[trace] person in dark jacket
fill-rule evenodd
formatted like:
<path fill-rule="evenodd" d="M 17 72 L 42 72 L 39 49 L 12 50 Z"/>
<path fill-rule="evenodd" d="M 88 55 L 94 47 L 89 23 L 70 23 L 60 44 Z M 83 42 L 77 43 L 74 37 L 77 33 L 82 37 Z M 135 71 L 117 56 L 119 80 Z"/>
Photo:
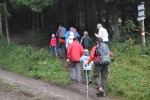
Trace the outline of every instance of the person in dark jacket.
<path fill-rule="evenodd" d="M 81 45 L 82 45 L 84 49 L 89 49 L 90 44 L 92 41 L 88 35 L 88 32 L 86 31 L 84 31 L 84 35 L 81 40 Z"/>

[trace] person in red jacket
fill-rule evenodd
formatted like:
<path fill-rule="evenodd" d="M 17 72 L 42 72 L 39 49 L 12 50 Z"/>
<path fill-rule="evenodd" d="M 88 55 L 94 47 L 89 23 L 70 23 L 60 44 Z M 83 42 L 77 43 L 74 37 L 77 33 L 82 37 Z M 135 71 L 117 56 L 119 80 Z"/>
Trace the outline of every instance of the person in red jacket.
<path fill-rule="evenodd" d="M 58 55 L 57 52 L 57 40 L 54 33 L 53 35 L 52 33 L 52 37 L 50 41 L 50 54 L 53 55 L 55 54 L 57 58 Z"/>
<path fill-rule="evenodd" d="M 79 82 L 81 82 L 81 70 L 80 61 L 80 57 L 84 54 L 84 50 L 81 44 L 79 43 L 77 38 L 75 37 L 73 41 L 73 43 L 72 43 L 68 46 L 67 53 L 67 62 L 71 61 L 69 62 L 71 62 L 70 67 L 70 72 L 71 70 L 70 74 L 71 80 Z"/>
<path fill-rule="evenodd" d="M 97 45 L 92 48 L 91 52 L 90 57 L 87 64 L 88 64 L 92 61 L 94 60 L 94 65 L 95 63 L 94 70 L 94 77 L 95 81 L 98 91 L 97 95 L 99 96 L 100 95 L 105 96 L 106 94 L 106 82 L 108 74 L 108 65 L 110 64 L 101 64 L 99 63 L 100 57 L 100 55 L 96 55 L 96 49 L 98 45 L 103 45 L 100 43 L 103 43 L 103 39 L 99 38 L 97 40 Z M 101 82 L 99 78 L 100 74 L 101 72 Z M 112 53 L 110 53 L 110 56 L 112 56 Z"/>

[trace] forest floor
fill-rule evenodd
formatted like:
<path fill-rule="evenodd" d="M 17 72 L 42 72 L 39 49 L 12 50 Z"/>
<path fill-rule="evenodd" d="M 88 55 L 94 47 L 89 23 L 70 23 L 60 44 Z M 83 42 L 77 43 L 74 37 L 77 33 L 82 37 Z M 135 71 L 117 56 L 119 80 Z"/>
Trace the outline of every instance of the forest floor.
<path fill-rule="evenodd" d="M 74 83 L 68 86 L 56 86 L 56 85 L 31 78 L 18 74 L 11 72 L 6 71 L 2 69 L 0 69 L 0 81 L 4 82 L 4 83 L 19 87 L 24 92 L 18 93 L 14 93 L 13 91 L 9 91 L 0 88 L 0 100 L 87 100 L 86 96 L 86 85 L 82 83 L 78 83 L 74 82 Z M 12 41 L 25 46 L 30 45 L 35 48 L 39 49 L 42 48 L 42 47 L 35 43 L 30 39 L 29 39 L 22 35 L 16 34 L 10 36 L 11 41 Z M 109 96 L 103 97 L 97 97 L 96 94 L 96 88 L 93 87 L 95 86 L 89 86 L 89 98 L 88 100 L 100 100 L 98 99 L 105 100 L 116 100 L 116 98 L 112 97 L 107 97 Z"/>

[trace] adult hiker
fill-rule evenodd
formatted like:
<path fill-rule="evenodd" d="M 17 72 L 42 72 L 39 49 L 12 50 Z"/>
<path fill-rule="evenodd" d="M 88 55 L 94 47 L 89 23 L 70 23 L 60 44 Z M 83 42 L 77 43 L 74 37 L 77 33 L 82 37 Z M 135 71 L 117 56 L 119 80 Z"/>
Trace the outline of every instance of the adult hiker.
<path fill-rule="evenodd" d="M 52 57 L 55 53 L 56 57 L 58 56 L 57 51 L 57 41 L 55 35 L 56 34 L 52 34 L 52 37 L 50 41 L 50 55 L 52 55 Z"/>
<path fill-rule="evenodd" d="M 74 38 L 75 37 L 79 38 L 80 36 L 76 29 L 72 27 L 69 28 L 71 29 L 67 32 L 66 37 L 66 47 L 67 49 L 70 43 L 69 44 L 70 39 L 72 42 L 72 39 L 73 41 L 72 36 Z M 69 37 L 70 35 L 71 37 Z"/>
<path fill-rule="evenodd" d="M 108 37 L 109 35 L 107 31 L 102 25 L 103 24 L 97 24 L 98 34 L 96 32 L 95 35 L 97 38 L 102 38 L 104 43 L 108 44 Z"/>
<path fill-rule="evenodd" d="M 95 63 L 94 70 L 94 77 L 96 85 L 98 90 L 97 94 L 98 96 L 100 95 L 105 96 L 106 94 L 106 82 L 108 75 L 108 66 L 110 63 L 110 52 L 108 46 L 104 43 L 103 42 L 102 38 L 98 38 L 97 41 L 97 45 L 93 47 L 91 52 L 90 57 L 87 64 L 89 64 L 93 59 L 94 61 L 94 65 Z M 100 82 L 99 76 L 101 72 L 101 80 Z"/>
<path fill-rule="evenodd" d="M 81 40 L 81 45 L 82 45 L 84 49 L 89 49 L 90 44 L 92 41 L 90 37 L 88 36 L 88 32 L 86 31 L 84 31 L 84 35 Z"/>
<path fill-rule="evenodd" d="M 66 36 L 66 32 L 67 32 L 65 27 L 64 27 L 61 25 L 59 25 L 59 27 L 56 33 L 56 34 L 58 38 L 58 53 L 61 58 L 65 59 L 66 57 L 66 43 L 64 42 L 66 42 L 65 38 Z"/>
<path fill-rule="evenodd" d="M 81 82 L 81 70 L 80 61 L 80 57 L 84 54 L 84 50 L 82 46 L 78 41 L 77 37 L 75 37 L 73 41 L 73 43 L 72 43 L 68 46 L 67 53 L 67 62 L 71 61 L 70 62 L 70 76 L 72 81 Z"/>

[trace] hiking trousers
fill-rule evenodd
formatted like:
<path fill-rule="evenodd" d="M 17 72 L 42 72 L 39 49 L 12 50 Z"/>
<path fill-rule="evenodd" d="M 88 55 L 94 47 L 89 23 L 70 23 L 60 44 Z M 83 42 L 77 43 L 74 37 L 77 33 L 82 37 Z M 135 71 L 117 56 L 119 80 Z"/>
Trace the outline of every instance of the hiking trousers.
<path fill-rule="evenodd" d="M 94 71 L 94 77 L 96 85 L 98 89 L 101 87 L 102 87 L 102 88 L 106 94 L 106 83 L 108 75 L 108 65 L 95 64 Z M 101 75 L 101 82 L 99 76 Z"/>
<path fill-rule="evenodd" d="M 81 69 L 80 62 L 71 62 L 70 67 L 70 74 L 71 80 L 79 82 L 81 82 Z"/>
<path fill-rule="evenodd" d="M 57 52 L 57 47 L 56 46 L 52 46 L 50 49 L 50 55 L 54 56 L 53 55 L 55 54 L 57 58 L 58 55 Z"/>
<path fill-rule="evenodd" d="M 61 58 L 65 59 L 66 57 L 66 47 L 65 42 L 58 42 L 58 53 Z"/>

